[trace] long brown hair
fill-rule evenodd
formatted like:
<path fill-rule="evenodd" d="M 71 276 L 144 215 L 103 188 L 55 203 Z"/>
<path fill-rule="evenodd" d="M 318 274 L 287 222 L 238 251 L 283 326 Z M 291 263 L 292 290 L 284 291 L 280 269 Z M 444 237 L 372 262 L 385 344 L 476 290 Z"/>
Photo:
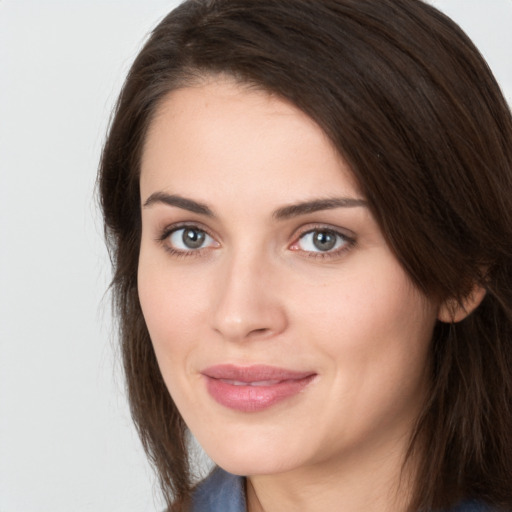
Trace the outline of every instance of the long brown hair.
<path fill-rule="evenodd" d="M 146 452 L 156 468 L 171 511 L 183 510 L 191 489 L 186 427 L 163 382 L 139 304 L 137 292 L 137 269 L 141 230 L 139 186 L 139 162 L 147 128 L 164 95 L 208 75 L 227 74 L 244 83 L 252 84 L 288 99 L 317 122 L 349 164 L 392 250 L 415 284 L 428 296 L 461 304 L 475 284 L 486 288 L 486 297 L 474 313 L 458 324 L 437 323 L 432 344 L 431 392 L 412 435 L 410 453 L 420 453 L 420 463 L 411 511 L 447 507 L 464 497 L 512 508 L 512 121 L 510 111 L 486 63 L 466 35 L 446 16 L 419 0 L 187 0 L 157 26 L 133 64 L 119 99 L 104 148 L 99 173 L 99 189 L 114 270 L 112 286 L 118 321 L 131 410 Z"/>

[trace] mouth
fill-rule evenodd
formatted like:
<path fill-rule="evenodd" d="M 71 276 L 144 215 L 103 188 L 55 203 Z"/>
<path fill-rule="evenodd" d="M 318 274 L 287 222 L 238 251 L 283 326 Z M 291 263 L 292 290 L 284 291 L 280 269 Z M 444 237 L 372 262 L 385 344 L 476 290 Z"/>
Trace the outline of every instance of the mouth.
<path fill-rule="evenodd" d="M 254 412 L 261 411 L 298 394 L 315 379 L 316 373 L 310 371 L 302 372 L 264 365 L 257 365 L 245 367 L 233 365 L 218 365 L 207 368 L 201 372 L 205 379 L 207 391 L 216 402 L 228 408 L 242 412 Z"/>

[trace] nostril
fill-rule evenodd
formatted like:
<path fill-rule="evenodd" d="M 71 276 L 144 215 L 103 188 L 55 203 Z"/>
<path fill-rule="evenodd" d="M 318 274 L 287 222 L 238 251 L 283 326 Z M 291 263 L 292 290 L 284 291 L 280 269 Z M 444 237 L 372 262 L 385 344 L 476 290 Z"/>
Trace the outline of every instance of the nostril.
<path fill-rule="evenodd" d="M 254 330 L 250 331 L 249 336 L 256 336 L 268 334 L 270 331 L 271 333 L 271 329 L 267 328 L 259 328 L 257 329 L 252 329 Z"/>

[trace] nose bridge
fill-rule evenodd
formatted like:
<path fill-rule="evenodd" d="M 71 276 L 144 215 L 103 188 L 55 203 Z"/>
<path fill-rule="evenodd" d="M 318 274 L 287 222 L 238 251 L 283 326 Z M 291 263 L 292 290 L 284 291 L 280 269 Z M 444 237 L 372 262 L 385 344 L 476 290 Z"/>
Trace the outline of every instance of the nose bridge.
<path fill-rule="evenodd" d="M 284 306 L 281 302 L 277 293 L 276 271 L 275 264 L 262 252 L 246 250 L 234 251 L 223 261 L 223 266 L 218 277 L 218 287 L 213 314 L 213 328 L 225 338 L 237 341 L 258 337 L 267 337 L 280 333 L 286 326 L 287 321 Z"/>

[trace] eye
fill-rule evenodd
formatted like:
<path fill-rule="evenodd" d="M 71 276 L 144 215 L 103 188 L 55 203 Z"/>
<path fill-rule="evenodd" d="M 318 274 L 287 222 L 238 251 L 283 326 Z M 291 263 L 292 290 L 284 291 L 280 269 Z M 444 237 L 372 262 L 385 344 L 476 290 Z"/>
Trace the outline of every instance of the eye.
<path fill-rule="evenodd" d="M 186 226 L 173 230 L 165 236 L 171 249 L 181 252 L 189 252 L 216 245 L 214 239 L 203 230 L 192 226 Z"/>
<path fill-rule="evenodd" d="M 311 253 L 328 253 L 337 252 L 348 247 L 353 241 L 346 236 L 333 230 L 323 228 L 308 231 L 300 236 L 298 240 L 291 246 L 291 250 L 298 250 Z"/>

